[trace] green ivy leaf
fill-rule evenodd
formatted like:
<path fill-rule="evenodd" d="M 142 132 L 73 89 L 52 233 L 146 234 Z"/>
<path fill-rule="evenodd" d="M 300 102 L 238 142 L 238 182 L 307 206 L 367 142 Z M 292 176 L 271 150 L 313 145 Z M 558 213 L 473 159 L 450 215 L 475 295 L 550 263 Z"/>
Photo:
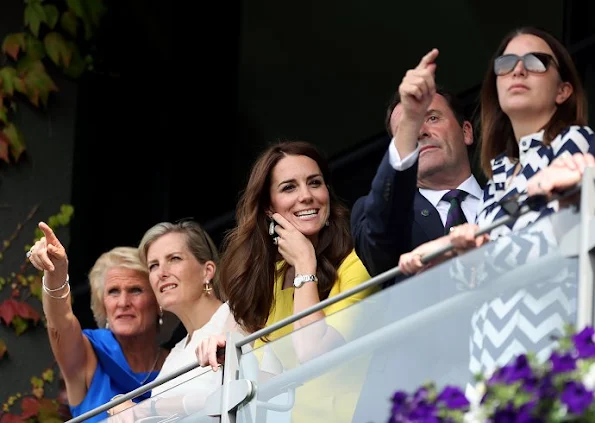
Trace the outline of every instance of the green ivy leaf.
<path fill-rule="evenodd" d="M 62 204 L 60 208 L 60 213 L 68 217 L 69 218 L 73 216 L 74 212 L 74 208 L 72 205 L 68 204 Z"/>
<path fill-rule="evenodd" d="M 54 5 L 47 5 L 43 6 L 46 18 L 46 22 L 50 29 L 54 29 L 56 25 L 58 22 L 60 15 L 58 10 L 56 6 Z"/>
<path fill-rule="evenodd" d="M 83 23 L 85 31 L 85 39 L 90 39 L 93 34 L 93 26 L 98 26 L 102 17 L 106 10 L 102 0 L 67 0 L 67 5 Z"/>
<path fill-rule="evenodd" d="M 61 34 L 57 32 L 49 32 L 44 38 L 44 44 L 48 55 L 53 62 L 58 66 L 69 67 L 72 57 L 72 45 L 67 44 L 65 40 Z"/>
<path fill-rule="evenodd" d="M 32 60 L 39 60 L 44 58 L 46 54 L 46 50 L 44 45 L 41 40 L 31 35 L 27 34 L 25 37 L 25 46 L 24 50 L 27 52 L 27 56 Z"/>
<path fill-rule="evenodd" d="M 50 383 L 53 382 L 54 376 L 54 371 L 51 369 L 46 369 L 42 374 L 42 379 L 45 381 Z"/>
<path fill-rule="evenodd" d="M 32 295 L 36 297 L 41 303 L 43 295 L 42 292 L 42 286 L 40 280 L 36 280 L 32 282 L 30 282 L 30 284 L 29 289 Z"/>
<path fill-rule="evenodd" d="M 13 33 L 7 35 L 4 40 L 2 44 L 2 51 L 7 54 L 15 60 L 17 60 L 20 50 L 25 48 L 25 40 L 24 33 Z"/>
<path fill-rule="evenodd" d="M 69 34 L 73 37 L 76 37 L 77 33 L 77 20 L 75 12 L 70 9 L 63 13 L 60 19 L 60 24 L 63 29 Z"/>
<path fill-rule="evenodd" d="M 8 119 L 8 110 L 4 105 L 0 103 L 0 122 L 4 124 L 7 123 Z"/>
<path fill-rule="evenodd" d="M 60 222 L 59 221 L 58 216 L 50 216 L 47 223 L 49 227 L 53 229 L 51 230 L 54 230 L 60 226 Z"/>
<path fill-rule="evenodd" d="M 30 28 L 31 32 L 37 37 L 39 33 L 40 26 L 42 22 L 47 23 L 47 19 L 44 7 L 42 6 L 41 2 L 36 2 L 30 1 L 25 8 L 24 19 L 25 26 Z"/>
<path fill-rule="evenodd" d="M 44 385 L 44 380 L 36 376 L 32 376 L 30 381 L 33 388 L 42 388 Z"/>
<path fill-rule="evenodd" d="M 80 54 L 77 45 L 71 42 L 67 43 L 71 50 L 72 54 L 70 65 L 64 69 L 64 73 L 69 77 L 74 78 L 78 78 L 86 69 L 86 63 L 82 58 Z"/>
<path fill-rule="evenodd" d="M 22 154 L 25 150 L 25 146 L 21 132 L 17 129 L 13 123 L 8 123 L 5 127 L 0 134 L 0 140 L 4 138 L 8 140 L 9 145 L 11 154 L 15 161 L 18 161 Z"/>
<path fill-rule="evenodd" d="M 10 66 L 4 66 L 0 71 L 0 80 L 2 87 L 2 91 L 6 94 L 13 95 L 15 87 L 14 81 L 17 77 L 17 73 L 16 69 Z"/>
<path fill-rule="evenodd" d="M 46 107 L 50 92 L 54 91 L 58 91 L 58 89 L 54 82 L 47 73 L 44 66 L 41 61 L 32 59 L 26 56 L 17 62 L 17 71 L 22 72 L 24 75 L 23 79 L 26 87 L 26 93 L 29 99 L 34 106 L 39 107 L 40 102 Z"/>
<path fill-rule="evenodd" d="M 29 325 L 27 321 L 19 316 L 15 316 L 12 321 L 12 324 L 15 330 L 16 335 L 18 336 L 22 334 L 22 333 L 26 331 Z"/>

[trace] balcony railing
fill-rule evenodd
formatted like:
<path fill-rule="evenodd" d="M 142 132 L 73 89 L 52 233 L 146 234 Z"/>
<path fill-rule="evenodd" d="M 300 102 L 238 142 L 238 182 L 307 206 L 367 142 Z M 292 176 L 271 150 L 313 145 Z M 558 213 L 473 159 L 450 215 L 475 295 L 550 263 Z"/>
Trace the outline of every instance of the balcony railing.
<path fill-rule="evenodd" d="M 497 239 L 383 290 L 357 303 L 303 328 L 253 349 L 251 343 L 307 315 L 371 286 L 380 284 L 401 275 L 398 268 L 390 270 L 341 295 L 323 301 L 316 306 L 244 338 L 236 334 L 228 334 L 224 367 L 214 376 L 210 368 L 199 369 L 202 374 L 114 416 L 120 421 L 164 422 L 169 421 L 216 422 L 385 422 L 390 414 L 390 397 L 397 390 L 412 390 L 431 379 L 439 386 L 458 385 L 473 395 L 472 381 L 476 372 L 489 372 L 497 365 L 506 364 L 516 353 L 531 352 L 542 358 L 546 358 L 567 325 L 582 327 L 593 322 L 593 262 L 595 199 L 595 172 L 587 168 L 582 184 L 580 202 L 536 222 L 519 232 Z M 85 420 L 198 367 L 197 363 L 69 421 L 73 423 Z M 509 224 L 529 209 L 511 207 L 513 214 L 481 230 L 485 233 L 497 225 Z M 429 256 L 438 257 L 450 248 L 445 248 Z M 205 377 L 214 382 L 207 386 Z"/>

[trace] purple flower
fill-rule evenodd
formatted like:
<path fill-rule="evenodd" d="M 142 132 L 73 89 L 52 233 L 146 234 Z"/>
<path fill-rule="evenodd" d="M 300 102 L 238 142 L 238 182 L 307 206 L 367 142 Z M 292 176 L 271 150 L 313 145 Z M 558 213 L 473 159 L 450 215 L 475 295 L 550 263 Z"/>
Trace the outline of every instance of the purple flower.
<path fill-rule="evenodd" d="M 425 387 L 419 387 L 413 395 L 413 403 L 416 404 L 427 399 L 428 395 L 428 389 Z"/>
<path fill-rule="evenodd" d="M 564 389 L 561 395 L 560 399 L 568 408 L 570 412 L 577 415 L 581 415 L 590 405 L 593 401 L 594 396 L 592 392 L 587 390 L 582 383 L 574 381 L 569 381 L 564 385 Z"/>
<path fill-rule="evenodd" d="M 437 409 L 434 404 L 430 404 L 424 400 L 422 400 L 412 409 L 409 415 L 409 420 L 413 422 L 434 423 L 439 423 L 440 421 L 437 416 Z"/>
<path fill-rule="evenodd" d="M 552 374 L 557 374 L 566 372 L 571 371 L 576 369 L 576 364 L 575 360 L 570 353 L 558 354 L 557 352 L 553 352 L 549 359 L 552 364 Z"/>
<path fill-rule="evenodd" d="M 499 383 L 505 383 L 509 384 L 521 380 L 527 380 L 533 375 L 527 359 L 526 355 L 522 354 L 516 357 L 513 363 L 496 370 L 490 379 L 488 384 Z"/>
<path fill-rule="evenodd" d="M 463 408 L 469 406 L 469 402 L 462 391 L 458 387 L 450 386 L 445 386 L 441 393 L 437 396 L 437 402 L 443 401 L 449 409 L 456 409 Z"/>
<path fill-rule="evenodd" d="M 572 337 L 573 341 L 578 352 L 578 358 L 587 358 L 595 356 L 595 343 L 593 337 L 595 333 L 594 329 L 591 327 L 585 327 L 582 331 Z"/>
<path fill-rule="evenodd" d="M 535 405 L 535 402 L 530 402 L 523 405 L 516 410 L 510 401 L 504 408 L 500 408 L 495 411 L 492 421 L 494 423 L 540 423 L 543 421 L 539 418 L 531 415 L 531 412 Z"/>
<path fill-rule="evenodd" d="M 537 392 L 538 390 L 538 397 L 542 399 L 554 398 L 557 394 L 557 392 L 550 375 L 546 375 L 541 380 L 538 385 Z"/>
<path fill-rule="evenodd" d="M 404 391 L 398 391 L 393 394 L 392 401 L 393 405 L 392 408 L 392 413 L 393 419 L 395 419 L 401 416 L 408 414 L 409 410 L 408 408 L 407 395 Z M 397 422 L 398 420 L 392 420 Z"/>

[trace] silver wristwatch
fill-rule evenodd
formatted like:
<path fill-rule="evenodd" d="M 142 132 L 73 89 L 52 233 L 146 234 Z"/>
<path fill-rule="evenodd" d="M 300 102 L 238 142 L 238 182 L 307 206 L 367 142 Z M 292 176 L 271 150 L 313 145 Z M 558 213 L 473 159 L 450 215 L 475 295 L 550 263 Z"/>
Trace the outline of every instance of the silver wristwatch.
<path fill-rule="evenodd" d="M 293 283 L 295 288 L 299 288 L 304 285 L 304 283 L 310 282 L 314 282 L 316 283 L 318 282 L 318 278 L 314 275 L 301 275 L 299 274 L 295 276 L 294 281 Z"/>

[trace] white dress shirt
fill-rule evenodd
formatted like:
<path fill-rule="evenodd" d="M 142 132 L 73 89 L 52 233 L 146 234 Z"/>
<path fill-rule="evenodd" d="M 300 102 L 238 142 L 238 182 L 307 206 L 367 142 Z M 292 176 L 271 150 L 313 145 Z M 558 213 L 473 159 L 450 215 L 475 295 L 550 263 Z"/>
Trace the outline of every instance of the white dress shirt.
<path fill-rule="evenodd" d="M 468 222 L 475 223 L 479 204 L 483 194 L 483 191 L 474 176 L 472 175 L 456 187 L 470 194 L 461 202 L 461 207 Z M 441 199 L 449 190 L 440 190 L 424 189 L 420 188 L 419 192 L 435 207 L 439 214 L 443 224 L 445 226 L 450 203 L 448 202 Z M 389 146 L 389 164 L 397 171 L 403 171 L 412 167 L 418 158 L 419 154 L 419 146 L 410 154 L 402 160 L 392 139 Z"/>

